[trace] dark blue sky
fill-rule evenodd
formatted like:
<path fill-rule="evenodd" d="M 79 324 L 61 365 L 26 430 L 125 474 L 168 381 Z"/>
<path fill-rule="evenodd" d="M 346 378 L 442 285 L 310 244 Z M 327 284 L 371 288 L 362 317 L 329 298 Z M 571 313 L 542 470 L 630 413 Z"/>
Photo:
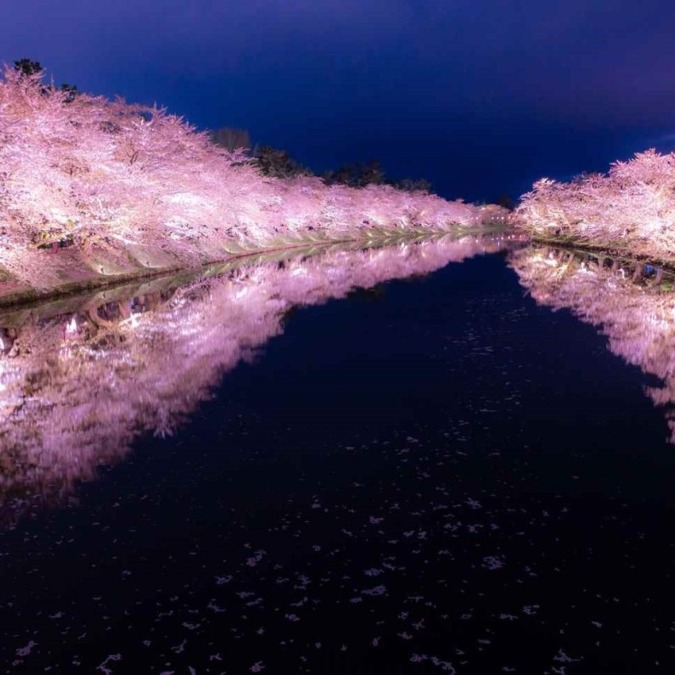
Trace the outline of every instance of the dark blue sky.
<path fill-rule="evenodd" d="M 604 170 L 612 160 L 652 146 L 670 150 L 675 119 L 675 3 L 664 0 L 511 0 L 239 0 L 156 0 L 2 0 L 0 7 L 0 60 L 8 62 L 25 56 L 40 61 L 59 83 L 65 80 L 93 93 L 124 96 L 127 100 L 162 104 L 202 129 L 229 126 L 248 128 L 254 142 L 282 147 L 317 171 L 348 162 L 379 158 L 390 176 L 428 177 L 443 196 L 489 201 L 506 191 L 517 197 L 539 176 L 567 178 L 584 170 Z"/>

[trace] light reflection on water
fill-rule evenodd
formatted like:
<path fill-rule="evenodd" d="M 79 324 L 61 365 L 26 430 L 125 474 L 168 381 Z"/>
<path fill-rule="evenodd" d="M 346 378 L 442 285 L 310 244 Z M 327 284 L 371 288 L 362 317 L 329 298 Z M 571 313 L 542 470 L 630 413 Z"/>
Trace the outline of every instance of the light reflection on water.
<path fill-rule="evenodd" d="M 520 281 L 537 303 L 556 310 L 568 309 L 585 322 L 597 327 L 608 339 L 608 348 L 628 363 L 637 366 L 646 374 L 656 376 L 661 381 L 657 386 L 645 387 L 645 392 L 657 406 L 663 407 L 671 432 L 670 442 L 675 443 L 675 296 L 672 292 L 674 277 L 672 273 L 642 263 L 626 261 L 549 247 L 531 246 L 510 253 L 510 265 L 517 273 Z"/>
<path fill-rule="evenodd" d="M 282 332 L 284 316 L 294 307 L 322 303 L 330 299 L 345 297 L 353 288 L 370 288 L 385 281 L 424 274 L 475 255 L 500 251 L 513 244 L 501 237 L 440 238 L 378 249 L 360 250 L 331 250 L 316 256 L 300 255 L 281 261 L 260 261 L 219 270 L 220 274 L 192 279 L 180 286 L 180 279 L 159 280 L 136 286 L 63 301 L 34 309 L 0 312 L 0 522 L 10 524 L 37 502 L 60 504 L 71 493 L 77 481 L 94 479 L 98 466 L 122 460 L 137 434 L 171 435 L 228 371 L 241 361 L 251 360 L 266 341 Z"/>
<path fill-rule="evenodd" d="M 609 336 L 611 348 L 650 372 L 668 374 L 670 279 L 665 274 L 558 250 L 505 248 L 521 282 L 542 306 L 524 296 L 503 255 L 488 255 L 440 270 L 420 283 L 398 283 L 350 294 L 392 278 L 423 274 L 475 253 L 500 250 L 500 241 L 444 240 L 374 251 L 338 251 L 211 270 L 209 278 L 153 281 L 142 286 L 2 315 L 4 399 L 10 418 L 3 428 L 5 523 L 21 522 L 1 532 L 0 569 L 6 639 L 0 643 L 0 660 L 20 672 L 219 672 L 345 673 L 652 672 L 654 663 L 672 663 L 668 626 L 673 625 L 672 605 L 663 591 L 673 578 L 672 483 L 675 455 L 662 439 L 667 427 L 640 390 L 646 378 L 608 353 L 600 329 Z M 259 365 L 223 374 L 284 330 L 284 337 L 268 345 Z M 354 300 L 305 311 L 287 326 L 288 313 L 297 307 L 348 295 Z M 127 459 L 90 486 L 73 484 L 122 458 Z M 40 512 L 39 506 L 75 496 L 80 506 Z M 592 326 L 546 308 L 569 308 Z M 175 438 L 153 440 L 149 435 L 175 433 Z"/>

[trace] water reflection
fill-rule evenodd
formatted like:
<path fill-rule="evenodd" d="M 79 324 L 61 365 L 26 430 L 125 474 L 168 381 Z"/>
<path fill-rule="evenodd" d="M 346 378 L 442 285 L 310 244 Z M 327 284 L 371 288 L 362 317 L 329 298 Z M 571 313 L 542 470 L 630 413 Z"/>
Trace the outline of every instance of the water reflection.
<path fill-rule="evenodd" d="M 538 303 L 556 309 L 567 308 L 584 321 L 598 327 L 608 338 L 610 350 L 646 373 L 657 376 L 662 382 L 661 386 L 646 387 L 645 391 L 657 406 L 663 407 L 671 434 L 671 442 L 675 443 L 675 296 L 672 291 L 675 278 L 672 273 L 642 263 L 586 254 L 569 250 L 534 246 L 510 253 L 510 263 L 524 286 Z"/>
<path fill-rule="evenodd" d="M 352 288 L 369 288 L 388 280 L 429 273 L 453 261 L 457 262 L 473 255 L 501 250 L 509 243 L 502 237 L 452 239 L 446 237 L 378 249 L 362 250 L 330 250 L 314 257 L 306 253 L 290 259 L 241 263 L 212 270 L 206 276 L 154 281 L 135 288 L 119 289 L 36 308 L 0 313 L 0 519 L 5 525 L 42 503 L 60 503 L 71 495 L 75 482 L 94 478 L 97 466 L 121 460 L 136 435 L 147 430 L 159 436 L 171 435 L 224 374 L 242 360 L 250 359 L 264 342 L 282 332 L 283 318 L 292 308 L 346 296 Z"/>

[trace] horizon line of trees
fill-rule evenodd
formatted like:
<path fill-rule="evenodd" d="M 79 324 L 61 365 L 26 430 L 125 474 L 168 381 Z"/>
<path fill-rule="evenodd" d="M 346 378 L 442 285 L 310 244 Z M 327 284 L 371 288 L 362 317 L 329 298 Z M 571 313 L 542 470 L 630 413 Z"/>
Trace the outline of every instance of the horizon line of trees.
<path fill-rule="evenodd" d="M 230 151 L 245 150 L 255 165 L 263 175 L 276 178 L 318 177 L 327 185 L 344 185 L 349 187 L 360 188 L 370 185 L 387 185 L 406 192 L 419 192 L 433 194 L 432 184 L 429 180 L 422 178 L 411 178 L 393 179 L 386 176 L 379 160 L 375 159 L 343 165 L 337 169 L 317 173 L 294 159 L 288 151 L 267 145 L 252 144 L 249 131 L 241 128 L 223 127 L 209 133 L 213 142 Z M 501 192 L 491 203 L 499 206 L 510 212 L 515 211 L 519 202 L 506 192 Z"/>
<path fill-rule="evenodd" d="M 338 184 L 356 188 L 365 187 L 369 185 L 388 185 L 409 192 L 419 191 L 431 193 L 431 183 L 425 179 L 392 179 L 387 177 L 379 161 L 375 159 L 344 165 L 336 169 L 317 173 L 294 159 L 287 150 L 277 148 L 267 145 L 252 145 L 248 130 L 225 127 L 211 132 L 212 141 L 228 150 L 247 149 L 254 164 L 264 175 L 277 178 L 293 178 L 301 176 L 319 177 L 328 185 Z"/>

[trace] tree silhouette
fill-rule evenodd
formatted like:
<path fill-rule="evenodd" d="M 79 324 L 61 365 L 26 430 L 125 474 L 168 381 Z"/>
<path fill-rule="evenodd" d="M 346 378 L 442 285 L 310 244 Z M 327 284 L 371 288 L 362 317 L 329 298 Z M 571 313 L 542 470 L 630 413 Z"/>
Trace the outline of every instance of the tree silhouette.
<path fill-rule="evenodd" d="M 269 146 L 262 146 L 255 149 L 254 154 L 255 164 L 259 169 L 263 175 L 279 178 L 288 178 L 306 175 L 312 175 L 312 172 L 295 161 L 286 150 L 275 149 Z"/>
<path fill-rule="evenodd" d="M 29 77 L 44 72 L 44 70 L 40 63 L 27 58 L 22 58 L 14 61 L 14 68 L 21 74 Z"/>

